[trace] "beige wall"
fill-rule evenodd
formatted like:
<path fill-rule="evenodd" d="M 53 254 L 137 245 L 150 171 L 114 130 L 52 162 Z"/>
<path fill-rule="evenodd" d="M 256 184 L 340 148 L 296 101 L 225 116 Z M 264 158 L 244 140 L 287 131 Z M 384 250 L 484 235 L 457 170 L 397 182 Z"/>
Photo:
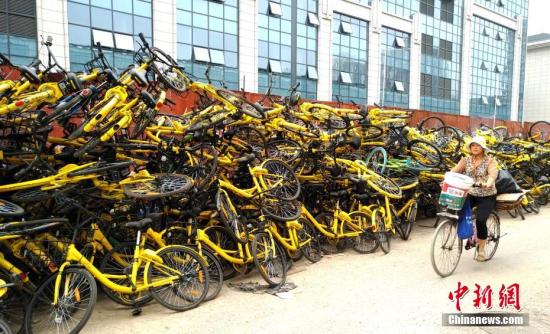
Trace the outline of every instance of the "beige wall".
<path fill-rule="evenodd" d="M 550 120 L 550 44 L 549 46 L 527 50 L 525 88 L 525 121 L 529 121 Z"/>

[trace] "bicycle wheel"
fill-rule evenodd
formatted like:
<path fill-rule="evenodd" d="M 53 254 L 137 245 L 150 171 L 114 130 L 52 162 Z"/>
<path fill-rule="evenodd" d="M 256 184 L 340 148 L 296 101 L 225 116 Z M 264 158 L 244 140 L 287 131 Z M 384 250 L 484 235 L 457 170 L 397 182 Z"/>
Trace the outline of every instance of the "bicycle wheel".
<path fill-rule="evenodd" d="M 540 121 L 533 123 L 529 129 L 528 134 L 532 141 L 543 144 L 546 143 L 550 140 L 550 123 L 546 121 Z"/>
<path fill-rule="evenodd" d="M 238 96 L 234 93 L 230 91 L 223 89 L 218 89 L 217 94 L 240 110 L 245 114 L 253 118 L 260 119 L 265 119 L 266 117 L 265 113 L 257 108 L 252 104 L 247 101 L 241 97 Z"/>
<path fill-rule="evenodd" d="M 214 300 L 219 294 L 223 286 L 223 282 L 224 278 L 223 270 L 220 262 L 213 252 L 206 248 L 201 248 L 201 255 L 203 259 L 206 263 L 209 277 L 208 291 L 204 301 Z"/>
<path fill-rule="evenodd" d="M 147 281 L 151 284 L 155 284 L 156 281 L 164 281 L 171 278 L 174 280 L 171 283 L 155 287 L 151 287 L 150 291 L 154 299 L 166 308 L 176 311 L 185 311 L 196 307 L 206 298 L 209 288 L 209 277 L 207 265 L 198 253 L 187 247 L 174 245 L 170 245 L 163 248 L 155 254 L 162 259 L 162 263 L 151 262 L 147 267 Z"/>
<path fill-rule="evenodd" d="M 371 221 L 370 216 L 363 212 L 356 211 L 349 213 L 349 215 L 353 223 L 363 229 L 363 233 L 353 239 L 353 243 L 352 248 L 357 252 L 363 254 L 371 253 L 375 251 L 379 246 L 378 240 L 375 235 L 370 228 Z"/>
<path fill-rule="evenodd" d="M 373 173 L 367 180 L 367 184 L 379 193 L 390 198 L 395 199 L 399 199 L 402 197 L 402 193 L 401 189 L 397 184 L 397 183 L 390 178 L 383 175 Z"/>
<path fill-rule="evenodd" d="M 268 159 L 261 164 L 261 168 L 267 170 L 267 174 L 260 174 L 259 179 L 261 185 L 268 193 L 282 200 L 289 201 L 298 198 L 300 191 L 300 183 L 293 170 L 290 166 L 282 161 L 274 159 Z"/>
<path fill-rule="evenodd" d="M 343 240 L 336 237 L 329 237 L 321 233 L 320 238 L 321 249 L 323 253 L 328 255 L 342 252 L 345 250 L 346 244 Z M 316 216 L 315 219 L 322 226 L 325 231 L 333 231 L 333 214 L 329 212 L 322 212 Z"/>
<path fill-rule="evenodd" d="M 495 254 L 499 244 L 500 236 L 500 221 L 499 217 L 495 212 L 491 212 L 486 222 L 488 231 L 488 235 L 487 240 L 485 251 L 486 251 L 486 261 L 492 259 Z"/>
<path fill-rule="evenodd" d="M 101 173 L 101 172 L 113 170 L 125 168 L 129 167 L 132 163 L 132 161 L 124 161 L 120 162 L 109 163 L 103 162 L 98 162 L 91 166 L 87 167 L 66 174 L 70 177 L 83 176 L 85 175 Z"/>
<path fill-rule="evenodd" d="M 349 128 L 346 132 L 348 136 L 357 137 L 361 138 L 363 140 L 372 140 L 381 138 L 384 132 L 383 128 L 373 125 L 368 125 L 362 124 Z"/>
<path fill-rule="evenodd" d="M 186 133 L 204 130 L 215 126 L 223 122 L 232 116 L 230 111 L 223 109 L 217 111 L 211 112 L 203 116 L 192 119 L 192 123 L 189 125 L 185 131 Z"/>
<path fill-rule="evenodd" d="M 365 159 L 365 165 L 371 170 L 379 174 L 383 174 L 385 170 L 387 163 L 388 158 L 387 157 L 387 151 L 382 147 L 376 147 L 370 151 Z"/>
<path fill-rule="evenodd" d="M 260 131 L 253 127 L 249 126 L 239 126 L 229 130 L 233 133 L 232 137 L 240 139 L 240 141 L 246 143 L 247 147 L 248 153 L 254 153 L 257 158 L 266 157 L 267 155 L 266 140 L 264 136 Z"/>
<path fill-rule="evenodd" d="M 99 268 L 101 273 L 108 275 L 123 275 L 127 274 L 128 276 L 124 278 L 110 278 L 111 281 L 117 284 L 125 286 L 131 286 L 131 283 L 129 275 L 133 260 L 135 248 L 135 243 L 129 242 L 121 243 L 111 249 L 103 258 Z M 126 306 L 139 306 L 144 305 L 151 301 L 153 298 L 149 291 L 144 291 L 131 295 L 118 292 L 110 289 L 106 285 L 101 285 L 101 288 L 110 299 L 119 304 Z M 138 278 L 143 277 L 144 263 L 139 269 Z"/>
<path fill-rule="evenodd" d="M 60 274 L 55 274 L 51 276 L 42 283 L 36 291 L 28 305 L 25 317 L 25 331 L 28 333 L 77 333 L 83 328 L 90 317 L 97 299 L 97 288 L 96 283 L 91 274 L 84 269 L 76 268 L 67 268 Z M 58 294 L 59 295 L 57 304 L 53 305 L 53 299 L 57 275 L 61 275 L 61 279 Z"/>
<path fill-rule="evenodd" d="M 260 232 L 255 235 L 251 245 L 252 247 L 251 251 L 254 262 L 264 280 L 272 287 L 282 286 L 286 280 L 286 255 L 279 245 L 275 242 L 267 232 Z"/>
<path fill-rule="evenodd" d="M 435 116 L 431 116 L 426 118 L 425 118 L 418 123 L 417 128 L 419 130 L 435 130 L 437 129 L 445 126 L 445 122 L 440 118 Z"/>
<path fill-rule="evenodd" d="M 130 133 L 129 136 L 130 139 L 135 139 L 139 137 L 156 116 L 157 112 L 154 108 L 147 108 L 146 110 L 142 110 L 139 114 L 134 120 L 135 124 Z"/>
<path fill-rule="evenodd" d="M 220 248 L 229 253 L 238 253 L 238 246 L 231 233 L 225 228 L 221 226 L 212 226 L 205 229 L 204 232 L 208 236 L 209 240 L 216 244 Z M 232 278 L 236 276 L 237 272 L 234 267 L 233 264 L 223 258 L 211 250 L 211 251 L 218 259 L 220 261 L 223 273 L 223 280 L 227 280 Z M 202 245 L 202 249 L 206 249 L 204 245 Z"/>
<path fill-rule="evenodd" d="M 286 139 L 280 139 L 276 140 L 271 140 L 266 143 L 267 158 L 278 159 L 286 162 L 289 164 L 293 164 L 302 154 L 302 148 L 300 144 L 294 141 Z"/>
<path fill-rule="evenodd" d="M 183 154 L 183 159 L 175 169 L 175 172 L 189 176 L 194 180 L 194 187 L 198 189 L 203 190 L 210 186 L 215 179 L 218 162 L 218 157 L 217 150 L 212 145 L 204 144 L 200 144 L 193 148 L 186 150 Z"/>
<path fill-rule="evenodd" d="M 285 201 L 267 197 L 264 197 L 261 203 L 260 208 L 263 214 L 272 219 L 280 222 L 289 221 L 295 220 L 299 218 L 301 214 L 301 203 L 298 201 Z"/>
<path fill-rule="evenodd" d="M 385 254 L 389 254 L 391 247 L 391 237 L 390 232 L 386 230 L 384 219 L 384 215 L 382 213 L 379 209 L 375 209 L 372 214 L 371 219 L 371 225 L 376 227 L 376 231 L 374 233 L 380 247 Z"/>
<path fill-rule="evenodd" d="M 18 205 L 2 199 L 0 199 L 0 217 L 15 217 L 22 216 L 25 212 L 23 208 Z"/>
<path fill-rule="evenodd" d="M 442 126 L 444 127 L 437 128 L 434 133 L 435 135 L 435 139 L 434 143 L 437 148 L 442 152 L 447 154 L 453 156 L 460 153 L 463 143 L 462 137 L 454 127 L 446 126 Z"/>
<path fill-rule="evenodd" d="M 0 334 L 11 334 L 13 333 L 9 325 L 6 321 L 1 318 L 0 319 Z"/>
<path fill-rule="evenodd" d="M 442 162 L 442 156 L 441 152 L 434 144 L 421 140 L 412 140 L 408 145 L 408 150 L 410 154 L 412 159 L 416 161 L 422 165 L 426 167 L 433 168 L 438 167 Z"/>
<path fill-rule="evenodd" d="M 151 64 L 152 69 L 157 75 L 161 82 L 168 86 L 168 87 L 181 93 L 186 91 L 188 79 L 183 72 L 178 66 L 176 61 L 170 56 L 160 49 L 153 46 L 150 50 L 153 55 L 153 61 Z"/>
<path fill-rule="evenodd" d="M 231 232 L 233 238 L 240 243 L 248 243 L 248 232 L 240 217 L 235 208 L 227 192 L 223 189 L 219 189 L 216 195 L 216 206 L 222 222 L 228 231 Z"/>
<path fill-rule="evenodd" d="M 518 214 L 517 209 L 513 209 L 515 210 L 509 210 L 507 211 L 509 215 L 513 218 L 517 218 Z"/>
<path fill-rule="evenodd" d="M 418 204 L 416 201 L 408 210 L 404 222 L 401 224 L 402 236 L 401 236 L 403 240 L 408 240 L 413 228 L 413 224 L 416 222 L 416 218 L 418 209 Z"/>
<path fill-rule="evenodd" d="M 187 191 L 192 187 L 193 181 L 189 176 L 178 174 L 164 174 L 161 173 L 157 174 L 153 174 L 153 179 L 151 180 L 143 181 L 127 184 L 123 186 L 125 194 L 129 197 L 134 198 L 139 198 L 150 199 L 159 198 L 177 195 Z"/>
<path fill-rule="evenodd" d="M 40 202 L 51 198 L 51 192 L 43 190 L 39 188 L 31 188 L 17 191 L 13 193 L 10 197 L 11 200 L 18 203 L 29 203 Z M 1 208 L 1 203 L 0 206 Z"/>
<path fill-rule="evenodd" d="M 449 219 L 443 219 L 442 221 L 436 229 L 433 236 L 431 246 L 431 262 L 434 270 L 440 277 L 446 277 L 452 274 L 458 265 L 462 251 L 463 240 L 458 237 L 457 230 L 457 222 Z"/>
<path fill-rule="evenodd" d="M 302 226 L 302 230 L 299 231 L 298 235 L 298 239 L 300 243 L 307 241 L 307 243 L 300 248 L 301 252 L 304 256 L 308 260 L 313 263 L 320 261 L 322 257 L 321 240 L 320 242 L 321 237 L 320 232 L 308 221 L 304 218 L 299 218 L 299 222 Z"/>

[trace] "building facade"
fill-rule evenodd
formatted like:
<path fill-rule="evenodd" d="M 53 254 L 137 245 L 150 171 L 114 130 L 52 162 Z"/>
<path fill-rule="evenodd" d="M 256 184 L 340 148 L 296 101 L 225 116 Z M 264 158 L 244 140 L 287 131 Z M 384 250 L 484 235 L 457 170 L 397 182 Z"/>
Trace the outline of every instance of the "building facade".
<path fill-rule="evenodd" d="M 54 42 L 53 50 L 61 63 L 72 71 L 82 70 L 84 63 L 91 57 L 93 45 L 99 40 L 114 68 L 122 69 L 133 62 L 132 54 L 137 34 L 142 31 L 152 43 L 170 54 L 195 77 L 204 80 L 206 68 L 210 68 L 210 80 L 222 82 L 230 88 L 262 93 L 271 85 L 273 94 L 285 95 L 289 87 L 299 81 L 302 96 L 311 99 L 349 101 L 477 116 L 521 120 L 523 111 L 528 0 L 47 0 L 2 0 L 0 4 L 0 52 L 5 53 L 18 64 L 28 64 L 38 53 L 45 58 L 45 50 L 38 47 L 40 36 L 52 35 Z"/>
<path fill-rule="evenodd" d="M 550 34 L 539 34 L 528 37 L 525 82 L 525 116 L 524 120 L 528 122 L 533 122 L 541 120 L 550 120 L 550 88 L 548 84 L 550 81 L 550 71 L 546 70 L 550 68 Z"/>

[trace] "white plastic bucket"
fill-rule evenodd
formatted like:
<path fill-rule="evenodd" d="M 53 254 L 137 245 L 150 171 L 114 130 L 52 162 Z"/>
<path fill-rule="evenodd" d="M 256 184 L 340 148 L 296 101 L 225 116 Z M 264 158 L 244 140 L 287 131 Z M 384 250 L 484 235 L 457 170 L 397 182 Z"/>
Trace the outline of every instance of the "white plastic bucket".
<path fill-rule="evenodd" d="M 447 172 L 445 175 L 439 200 L 439 204 L 453 210 L 460 210 L 464 204 L 464 203 L 469 191 L 474 183 L 473 179 L 463 174 L 450 172 Z"/>

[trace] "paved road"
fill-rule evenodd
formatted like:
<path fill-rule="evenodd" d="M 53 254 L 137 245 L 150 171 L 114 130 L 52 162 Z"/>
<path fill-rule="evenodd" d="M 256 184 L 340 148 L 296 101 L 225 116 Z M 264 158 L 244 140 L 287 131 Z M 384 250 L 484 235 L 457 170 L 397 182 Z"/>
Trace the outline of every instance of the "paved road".
<path fill-rule="evenodd" d="M 301 333 L 309 332 L 358 333 L 550 333 L 550 249 L 548 245 L 550 238 L 550 208 L 546 208 L 538 215 L 528 215 L 525 221 L 503 215 L 501 230 L 505 235 L 493 260 L 483 263 L 473 261 L 473 250 L 465 252 L 454 275 L 442 280 L 431 268 L 429 248 L 433 229 L 416 225 L 409 241 L 393 240 L 391 253 L 384 255 L 379 251 L 375 254 L 361 255 L 350 250 L 345 253 L 324 257 L 322 261 L 312 265 L 303 261 L 296 263 L 290 272 L 288 280 L 298 285 L 285 299 L 267 294 L 251 294 L 224 287 L 218 298 L 186 313 L 173 313 L 153 303 L 145 308 L 140 316 L 132 317 L 130 312 L 101 297 L 84 332 L 89 333 Z M 519 283 L 521 312 L 530 315 L 530 327 L 469 327 L 453 328 L 441 326 L 442 314 L 454 312 L 456 307 L 448 298 L 449 292 L 456 289 L 459 281 L 472 289 L 462 300 L 462 311 L 480 312 L 473 307 L 474 284 L 491 285 L 493 291 L 493 311 L 498 311 L 498 292 L 502 284 Z M 259 275 L 253 273 L 239 278 L 236 282 L 260 281 Z M 432 223 L 424 220 L 420 225 Z"/>

